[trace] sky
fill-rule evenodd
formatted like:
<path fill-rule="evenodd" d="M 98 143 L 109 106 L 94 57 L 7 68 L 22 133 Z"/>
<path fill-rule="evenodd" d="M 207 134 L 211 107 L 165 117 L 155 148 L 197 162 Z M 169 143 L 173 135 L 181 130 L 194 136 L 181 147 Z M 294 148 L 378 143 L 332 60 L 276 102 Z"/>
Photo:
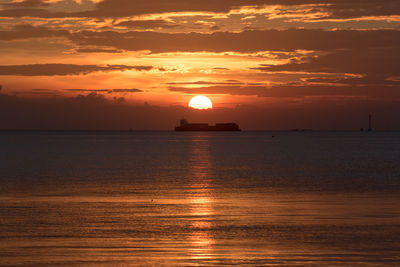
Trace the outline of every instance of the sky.
<path fill-rule="evenodd" d="M 173 0 L 0 0 L 0 129 L 109 130 L 170 130 L 183 117 L 192 122 L 237 122 L 244 130 L 282 130 L 300 128 L 323 130 L 357 130 L 368 127 L 368 113 L 373 115 L 373 128 L 379 130 L 400 130 L 400 0 Z M 205 95 L 212 100 L 214 109 L 205 111 L 193 110 L 186 106 L 194 95 Z"/>

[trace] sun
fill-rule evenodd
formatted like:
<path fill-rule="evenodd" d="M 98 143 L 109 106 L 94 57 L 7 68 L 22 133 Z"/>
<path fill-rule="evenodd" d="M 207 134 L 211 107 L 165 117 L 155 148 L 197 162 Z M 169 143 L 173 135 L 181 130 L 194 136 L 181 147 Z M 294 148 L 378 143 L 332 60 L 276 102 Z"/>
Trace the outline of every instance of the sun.
<path fill-rule="evenodd" d="M 213 106 L 211 101 L 208 97 L 204 96 L 194 96 L 189 102 L 188 106 L 195 109 L 211 109 Z"/>

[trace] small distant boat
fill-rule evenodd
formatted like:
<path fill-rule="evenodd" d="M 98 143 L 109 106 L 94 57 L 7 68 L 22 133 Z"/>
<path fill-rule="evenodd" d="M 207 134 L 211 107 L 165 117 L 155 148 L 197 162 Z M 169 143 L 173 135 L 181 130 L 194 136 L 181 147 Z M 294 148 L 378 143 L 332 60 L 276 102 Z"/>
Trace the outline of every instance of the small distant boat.
<path fill-rule="evenodd" d="M 180 120 L 180 126 L 175 127 L 175 131 L 242 131 L 236 123 L 218 123 L 214 125 L 210 125 L 206 123 L 188 123 L 188 121 L 184 119 Z"/>

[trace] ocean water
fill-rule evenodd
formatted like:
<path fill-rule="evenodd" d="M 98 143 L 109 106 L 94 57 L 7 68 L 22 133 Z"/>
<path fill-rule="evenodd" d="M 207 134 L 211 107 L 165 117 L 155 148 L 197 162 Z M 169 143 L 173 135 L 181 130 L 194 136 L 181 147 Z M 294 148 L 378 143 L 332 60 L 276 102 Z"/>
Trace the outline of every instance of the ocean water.
<path fill-rule="evenodd" d="M 257 265 L 275 266 L 400 266 L 400 133 L 382 132 L 208 132 L 189 133 L 162 132 L 0 132 L 0 266 L 83 266 L 235 266 Z"/>

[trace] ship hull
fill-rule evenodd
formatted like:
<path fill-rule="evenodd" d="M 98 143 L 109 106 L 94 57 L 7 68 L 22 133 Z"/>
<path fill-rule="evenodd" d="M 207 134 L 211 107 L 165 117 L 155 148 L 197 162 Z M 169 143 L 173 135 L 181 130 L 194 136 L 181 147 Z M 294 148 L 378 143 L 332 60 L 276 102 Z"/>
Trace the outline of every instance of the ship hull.
<path fill-rule="evenodd" d="M 214 125 L 210 125 L 206 123 L 189 123 L 185 120 L 183 118 L 180 122 L 180 126 L 175 127 L 175 131 L 241 131 L 239 127 L 236 123 L 218 123 Z"/>
<path fill-rule="evenodd" d="M 241 129 L 223 129 L 209 128 L 197 128 L 181 127 L 177 127 L 176 126 L 175 131 L 241 131 Z"/>

